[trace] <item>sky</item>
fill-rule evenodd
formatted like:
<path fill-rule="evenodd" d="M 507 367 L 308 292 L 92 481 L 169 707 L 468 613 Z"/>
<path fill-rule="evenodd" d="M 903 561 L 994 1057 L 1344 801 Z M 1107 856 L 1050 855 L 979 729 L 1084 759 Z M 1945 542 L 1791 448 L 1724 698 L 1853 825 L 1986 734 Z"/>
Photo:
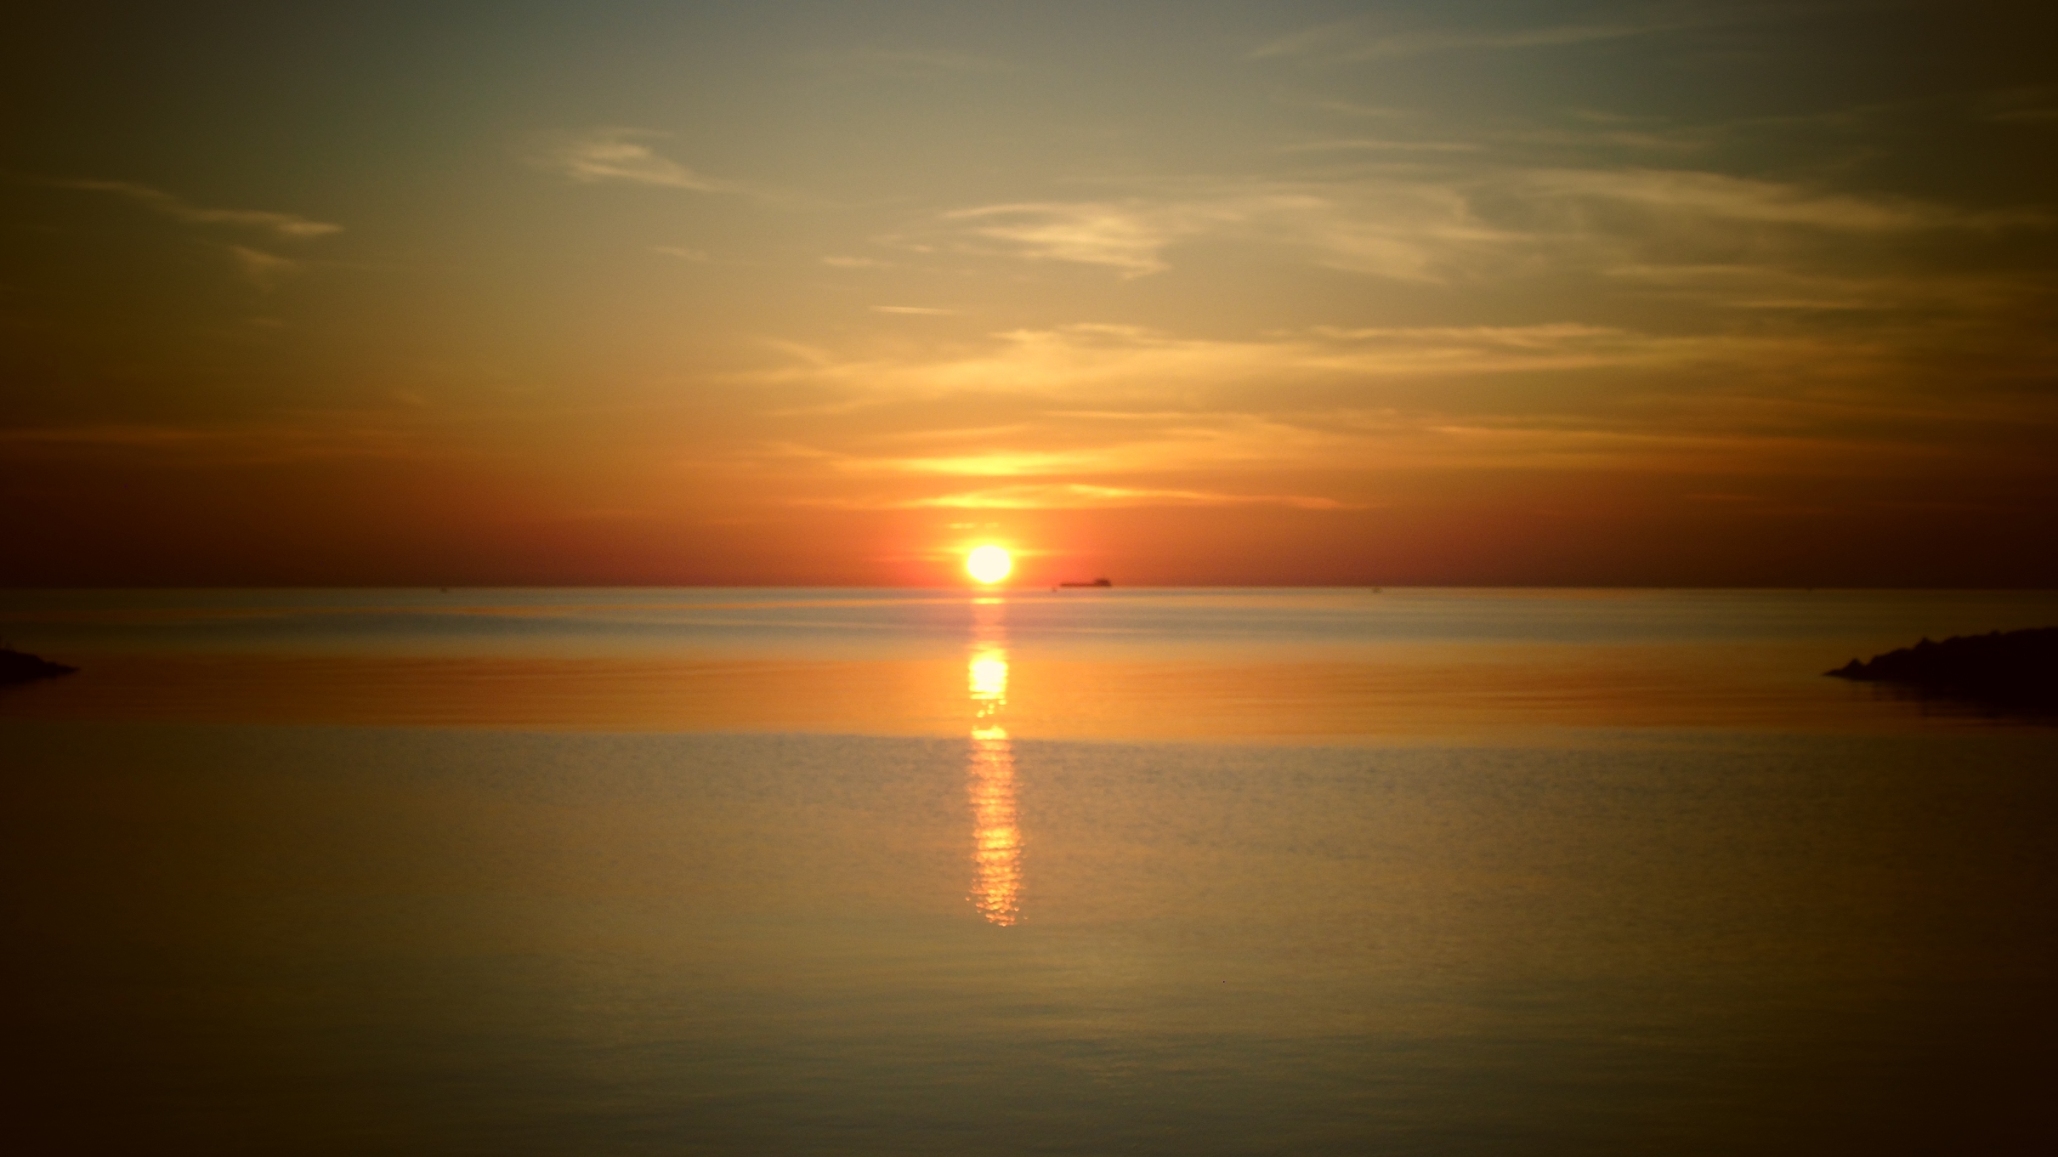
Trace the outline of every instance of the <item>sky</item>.
<path fill-rule="evenodd" d="M 431 3 L 78 3 L 15 16 L 0 52 L 0 585 L 957 584 L 965 548 L 991 540 L 1016 551 L 1017 581 L 1155 584 L 2058 586 L 2058 19 L 2029 5 L 1844 2 L 1477 3 Z"/>

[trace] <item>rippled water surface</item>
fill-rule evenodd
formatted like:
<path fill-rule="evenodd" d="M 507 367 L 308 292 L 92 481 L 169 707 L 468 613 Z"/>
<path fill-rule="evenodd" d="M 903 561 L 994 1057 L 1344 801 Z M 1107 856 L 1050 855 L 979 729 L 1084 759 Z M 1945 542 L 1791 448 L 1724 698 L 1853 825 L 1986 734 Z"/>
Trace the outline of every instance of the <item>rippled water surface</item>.
<path fill-rule="evenodd" d="M 2058 623 L 2052 596 L 2014 593 L 1361 591 L 834 592 L 830 591 L 11 592 L 0 595 L 0 634 L 82 672 L 0 692 L 12 1050 L 11 1116 L 42 1152 L 573 1153 L 2045 1152 L 2051 1147 L 2058 933 L 2058 728 L 1964 706 L 1892 697 L 1818 673 L 1922 637 Z"/>

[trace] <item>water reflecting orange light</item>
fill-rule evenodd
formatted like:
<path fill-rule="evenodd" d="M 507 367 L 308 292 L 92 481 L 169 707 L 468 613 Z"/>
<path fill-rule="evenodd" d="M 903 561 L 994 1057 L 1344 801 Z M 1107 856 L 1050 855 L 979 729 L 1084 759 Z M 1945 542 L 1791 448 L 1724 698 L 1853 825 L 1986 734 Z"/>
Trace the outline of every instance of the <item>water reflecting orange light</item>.
<path fill-rule="evenodd" d="M 966 679 L 974 713 L 968 756 L 968 793 L 974 819 L 974 878 L 970 898 L 985 920 L 1006 927 L 1018 922 L 1022 876 L 1022 841 L 1017 819 L 1015 770 L 1010 738 L 999 720 L 1007 702 L 1008 660 L 1000 629 L 998 600 L 981 600 L 975 608 L 977 628 Z"/>

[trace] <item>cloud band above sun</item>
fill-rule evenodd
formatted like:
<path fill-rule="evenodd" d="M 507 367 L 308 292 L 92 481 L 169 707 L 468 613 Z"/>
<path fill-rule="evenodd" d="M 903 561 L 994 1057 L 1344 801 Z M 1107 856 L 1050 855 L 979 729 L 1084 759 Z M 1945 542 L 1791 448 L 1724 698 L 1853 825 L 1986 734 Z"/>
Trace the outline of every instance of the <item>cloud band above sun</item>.
<path fill-rule="evenodd" d="M 981 535 L 1164 581 L 2058 583 L 2058 327 L 2058 181 L 2049 176 L 2058 104 L 2042 40 L 1975 5 L 1937 22 L 1914 6 L 1594 2 L 1577 11 L 1405 1 L 1347 17 L 1314 0 L 1280 0 L 1173 22 L 1159 6 L 1115 3 L 1049 16 L 999 5 L 937 21 L 916 8 L 616 6 L 335 14 L 316 53 L 291 19 L 242 28 L 53 7 L 22 31 L 18 87 L 35 97 L 10 168 L 0 307 L 1 582 L 488 581 L 962 583 L 950 545 Z M 55 95 L 129 92 L 137 42 L 211 85 L 137 102 Z"/>

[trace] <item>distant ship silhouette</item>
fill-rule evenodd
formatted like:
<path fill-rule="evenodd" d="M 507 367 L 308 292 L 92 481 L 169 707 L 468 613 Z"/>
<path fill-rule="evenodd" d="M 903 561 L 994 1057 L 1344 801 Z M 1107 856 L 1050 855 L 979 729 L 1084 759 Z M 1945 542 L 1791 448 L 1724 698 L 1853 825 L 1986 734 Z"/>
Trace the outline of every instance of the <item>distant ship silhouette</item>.
<path fill-rule="evenodd" d="M 1085 581 L 1072 581 L 1062 582 L 1058 585 L 1063 588 L 1107 588 L 1112 587 L 1111 581 L 1105 577 L 1100 577 L 1089 582 Z"/>

